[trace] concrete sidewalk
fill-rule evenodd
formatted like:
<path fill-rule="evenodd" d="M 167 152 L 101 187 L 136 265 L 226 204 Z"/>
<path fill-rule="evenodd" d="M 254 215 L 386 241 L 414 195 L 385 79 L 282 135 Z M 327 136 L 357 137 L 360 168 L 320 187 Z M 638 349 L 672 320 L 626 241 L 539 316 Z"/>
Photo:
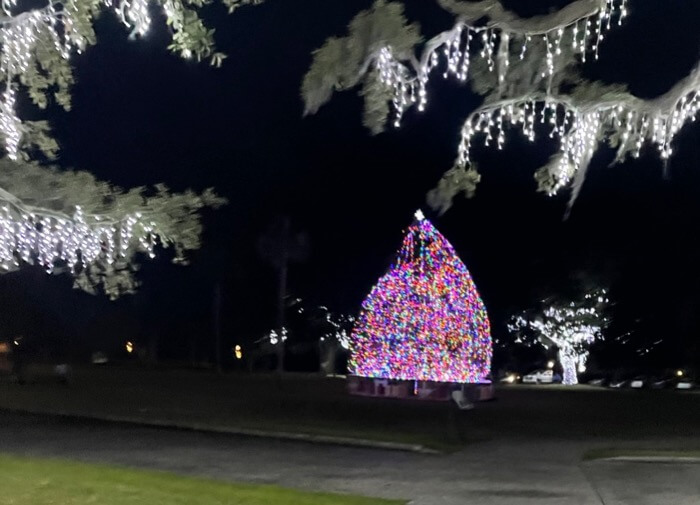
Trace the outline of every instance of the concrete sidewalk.
<path fill-rule="evenodd" d="M 658 465 L 627 463 L 599 462 L 580 463 L 580 457 L 591 445 L 583 442 L 509 440 L 474 444 L 464 451 L 449 455 L 429 455 L 392 451 L 332 446 L 204 433 L 167 430 L 66 419 L 0 414 L 0 451 L 41 456 L 59 457 L 164 470 L 225 480 L 272 483 L 290 487 L 406 499 L 417 505 L 536 505 L 698 505 L 700 465 Z"/>

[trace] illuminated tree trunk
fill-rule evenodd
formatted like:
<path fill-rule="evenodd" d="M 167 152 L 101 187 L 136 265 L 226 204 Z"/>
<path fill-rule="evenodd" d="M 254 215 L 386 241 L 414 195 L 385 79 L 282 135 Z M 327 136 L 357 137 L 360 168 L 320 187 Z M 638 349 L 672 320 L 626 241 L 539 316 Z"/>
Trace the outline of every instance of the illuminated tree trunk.
<path fill-rule="evenodd" d="M 572 349 L 566 347 L 559 350 L 559 357 L 563 370 L 563 374 L 562 383 L 565 385 L 574 385 L 578 384 L 577 369 L 577 361 Z"/>

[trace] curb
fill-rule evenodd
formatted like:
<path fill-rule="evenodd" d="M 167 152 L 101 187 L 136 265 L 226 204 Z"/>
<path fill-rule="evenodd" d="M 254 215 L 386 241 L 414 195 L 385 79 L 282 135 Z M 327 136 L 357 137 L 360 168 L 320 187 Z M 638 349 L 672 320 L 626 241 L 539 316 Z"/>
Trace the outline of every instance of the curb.
<path fill-rule="evenodd" d="M 378 449 L 437 455 L 442 453 L 419 444 L 412 444 L 347 437 L 341 437 L 326 435 L 316 435 L 303 433 L 236 428 L 198 423 L 182 423 L 159 420 L 148 420 L 123 416 L 105 416 L 78 414 L 64 411 L 55 411 L 51 412 L 27 409 L 14 409 L 0 408 L 0 412 L 23 415 L 45 416 L 94 421 L 117 424 L 126 424 L 135 426 L 227 435 L 270 439 L 352 447 Z"/>
<path fill-rule="evenodd" d="M 689 457 L 677 456 L 614 456 L 616 457 L 611 457 L 599 459 L 596 461 L 621 462 L 644 463 L 653 464 L 700 464 L 700 457 L 695 457 L 687 456 Z"/>

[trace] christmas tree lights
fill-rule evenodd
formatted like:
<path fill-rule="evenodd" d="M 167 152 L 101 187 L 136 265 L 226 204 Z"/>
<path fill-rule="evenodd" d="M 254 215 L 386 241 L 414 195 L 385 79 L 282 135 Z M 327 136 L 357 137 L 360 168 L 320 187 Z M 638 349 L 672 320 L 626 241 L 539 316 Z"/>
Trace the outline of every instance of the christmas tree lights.
<path fill-rule="evenodd" d="M 414 222 L 408 229 L 394 265 L 378 282 L 363 303 L 361 314 L 351 336 L 350 374 L 365 377 L 464 383 L 477 383 L 489 373 L 492 351 L 489 320 L 485 308 L 467 268 L 457 255 L 453 247 L 419 211 Z"/>

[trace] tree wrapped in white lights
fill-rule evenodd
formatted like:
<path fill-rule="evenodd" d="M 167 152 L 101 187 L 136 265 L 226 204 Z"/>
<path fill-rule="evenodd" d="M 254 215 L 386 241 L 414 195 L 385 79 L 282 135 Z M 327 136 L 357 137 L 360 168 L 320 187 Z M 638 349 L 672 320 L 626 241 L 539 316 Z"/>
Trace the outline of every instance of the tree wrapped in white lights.
<path fill-rule="evenodd" d="M 314 60 L 301 88 L 308 115 L 314 113 L 331 98 L 335 91 L 360 87 L 365 102 L 364 123 L 374 134 L 384 131 L 388 123 L 398 128 L 405 113 L 411 109 L 424 110 L 429 102 L 428 83 L 436 77 L 469 82 L 473 91 L 484 97 L 483 103 L 467 117 L 462 128 L 456 161 L 429 196 L 432 205 L 445 211 L 459 192 L 472 195 L 480 178 L 472 154 L 472 147 L 476 141 L 502 149 L 507 135 L 518 129 L 532 142 L 543 124 L 549 137 L 559 142 L 560 150 L 536 175 L 541 190 L 553 195 L 566 186 L 573 186 L 572 201 L 576 196 L 594 154 L 604 141 L 617 149 L 616 162 L 638 156 L 645 144 L 654 145 L 663 160 L 671 156 L 673 139 L 685 124 L 696 119 L 700 110 L 700 63 L 684 78 L 665 94 L 651 100 L 636 98 L 619 85 L 606 85 L 584 79 L 579 72 L 579 63 L 597 59 L 607 33 L 623 24 L 629 9 L 628 0 L 575 0 L 557 12 L 524 19 L 504 8 L 498 0 L 463 1 L 459 0 L 436 0 L 438 5 L 456 17 L 455 26 L 424 43 L 417 24 L 407 22 L 401 2 L 376 0 L 374 6 L 354 17 L 346 37 L 333 37 L 314 53 Z"/>
<path fill-rule="evenodd" d="M 546 347 L 553 345 L 557 347 L 559 358 L 563 371 L 563 385 L 574 385 L 578 383 L 578 374 L 585 371 L 590 345 L 595 341 L 602 338 L 602 332 L 607 323 L 603 312 L 609 301 L 605 289 L 588 293 L 581 300 L 568 302 L 553 303 L 545 307 L 540 313 L 532 314 L 524 314 L 514 317 L 508 327 L 511 332 L 519 336 L 524 333 L 533 333 L 540 343 Z"/>

